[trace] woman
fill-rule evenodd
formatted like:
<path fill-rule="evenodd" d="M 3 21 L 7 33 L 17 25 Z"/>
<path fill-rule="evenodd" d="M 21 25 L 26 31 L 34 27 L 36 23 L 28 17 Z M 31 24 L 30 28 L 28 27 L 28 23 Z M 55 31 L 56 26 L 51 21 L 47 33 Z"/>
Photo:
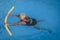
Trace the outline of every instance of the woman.
<path fill-rule="evenodd" d="M 22 25 L 22 24 L 28 26 L 34 26 L 36 29 L 41 30 L 39 29 L 48 30 L 50 32 L 52 32 L 48 29 L 46 29 L 41 27 L 36 23 L 40 22 L 36 20 L 36 19 L 28 17 L 27 15 L 22 13 L 22 14 L 17 15 L 15 14 L 10 14 L 12 15 L 9 14 L 8 16 L 15 16 L 19 18 L 20 20 L 20 21 L 14 24 L 10 24 L 4 23 L 11 26 Z"/>

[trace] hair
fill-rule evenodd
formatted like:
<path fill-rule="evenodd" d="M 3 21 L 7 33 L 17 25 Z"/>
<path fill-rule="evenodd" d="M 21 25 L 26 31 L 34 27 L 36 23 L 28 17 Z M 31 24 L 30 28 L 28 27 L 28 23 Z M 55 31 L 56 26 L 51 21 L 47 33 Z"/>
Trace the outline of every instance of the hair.
<path fill-rule="evenodd" d="M 31 18 L 27 16 L 26 15 L 25 19 L 28 20 Z"/>

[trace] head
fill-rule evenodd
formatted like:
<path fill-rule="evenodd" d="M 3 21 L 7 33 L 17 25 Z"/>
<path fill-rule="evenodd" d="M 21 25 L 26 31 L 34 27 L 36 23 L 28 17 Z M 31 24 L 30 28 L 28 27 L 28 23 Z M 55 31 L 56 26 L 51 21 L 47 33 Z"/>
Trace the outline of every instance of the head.
<path fill-rule="evenodd" d="M 22 19 L 23 20 L 26 16 L 27 15 L 23 13 L 21 14 L 20 15 L 20 19 Z"/>

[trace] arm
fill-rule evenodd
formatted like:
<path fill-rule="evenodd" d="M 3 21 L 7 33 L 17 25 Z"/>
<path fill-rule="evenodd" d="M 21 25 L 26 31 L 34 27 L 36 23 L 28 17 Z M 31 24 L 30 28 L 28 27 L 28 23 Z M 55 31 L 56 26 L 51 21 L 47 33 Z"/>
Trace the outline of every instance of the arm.
<path fill-rule="evenodd" d="M 16 14 L 9 14 L 12 16 L 19 16 Z"/>
<path fill-rule="evenodd" d="M 10 26 L 14 26 L 22 24 L 27 24 L 24 22 L 18 22 L 14 24 L 7 24 Z"/>
<path fill-rule="evenodd" d="M 10 14 L 11 16 L 15 16 L 19 17 L 21 15 L 17 14 Z"/>
<path fill-rule="evenodd" d="M 12 16 L 19 16 L 16 14 L 9 14 Z"/>

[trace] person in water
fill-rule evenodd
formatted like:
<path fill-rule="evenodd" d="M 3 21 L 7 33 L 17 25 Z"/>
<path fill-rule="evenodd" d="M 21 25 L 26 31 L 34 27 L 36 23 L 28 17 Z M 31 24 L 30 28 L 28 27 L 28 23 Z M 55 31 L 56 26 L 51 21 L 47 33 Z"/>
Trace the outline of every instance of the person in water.
<path fill-rule="evenodd" d="M 39 19 L 38 21 L 34 18 L 29 17 L 25 14 L 24 13 L 20 14 L 16 15 L 18 14 L 10 14 L 7 16 L 15 16 L 19 18 L 20 20 L 20 21 L 14 24 L 10 24 L 4 23 L 10 26 L 23 25 L 21 24 L 28 26 L 35 26 L 33 27 L 39 30 L 41 29 L 45 30 L 49 30 L 47 31 L 51 32 L 49 29 L 43 28 L 38 25 Z"/>

